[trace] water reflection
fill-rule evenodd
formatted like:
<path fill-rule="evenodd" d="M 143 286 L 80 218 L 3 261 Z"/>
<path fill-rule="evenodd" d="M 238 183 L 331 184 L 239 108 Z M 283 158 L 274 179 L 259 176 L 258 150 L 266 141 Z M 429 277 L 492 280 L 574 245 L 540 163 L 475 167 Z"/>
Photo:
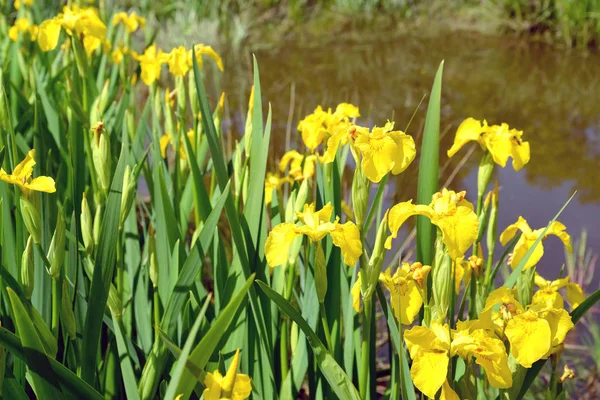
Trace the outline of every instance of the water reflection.
<path fill-rule="evenodd" d="M 344 43 L 342 38 L 337 44 L 326 47 L 299 47 L 291 44 L 278 50 L 257 53 L 264 99 L 270 101 L 273 109 L 273 166 L 285 147 L 286 130 L 290 113 L 290 89 L 295 88 L 292 121 L 292 143 L 302 146 L 295 129 L 297 121 L 320 104 L 334 107 L 338 102 L 349 101 L 360 106 L 362 116 L 359 121 L 364 125 L 383 124 L 388 118 L 395 120 L 399 129 L 405 126 L 422 98 L 430 89 L 434 74 L 440 60 L 445 59 L 441 128 L 449 132 L 441 139 L 443 152 L 450 147 L 456 127 L 468 115 L 494 123 L 506 122 L 523 131 L 531 146 L 531 161 L 524 170 L 517 173 L 509 166 L 496 174 L 501 186 L 501 219 L 498 227 L 502 229 L 523 215 L 534 228 L 545 225 L 573 192 L 578 189 L 577 198 L 561 217 L 571 234 L 578 235 L 583 226 L 589 230 L 588 242 L 596 251 L 600 250 L 600 90 L 600 55 L 553 49 L 545 45 L 469 34 L 448 33 L 425 37 L 412 36 L 396 39 L 392 42 Z M 222 85 L 229 96 L 231 115 L 246 115 L 234 112 L 246 103 L 251 73 L 249 61 L 230 57 Z M 405 200 L 415 195 L 417 162 L 399 177 L 389 201 Z M 477 149 L 459 172 L 453 188 L 466 188 L 474 196 L 476 189 L 476 168 L 481 152 Z M 558 241 L 547 245 L 543 263 L 548 264 L 556 271 L 563 263 L 562 246 Z M 408 133 L 416 137 L 421 134 L 427 101 L 421 105 Z M 449 163 L 440 182 L 445 181 L 467 150 L 463 149 Z M 242 129 L 241 118 L 235 117 L 231 123 L 233 134 Z M 442 153 L 441 164 L 446 163 L 447 157 Z"/>

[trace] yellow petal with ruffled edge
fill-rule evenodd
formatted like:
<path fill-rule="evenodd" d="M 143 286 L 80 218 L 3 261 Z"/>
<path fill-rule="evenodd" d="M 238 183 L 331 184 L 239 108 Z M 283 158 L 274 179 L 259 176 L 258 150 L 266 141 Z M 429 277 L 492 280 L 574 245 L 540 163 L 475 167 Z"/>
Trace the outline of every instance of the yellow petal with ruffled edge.
<path fill-rule="evenodd" d="M 376 183 L 380 181 L 387 173 L 391 171 L 395 164 L 395 159 L 397 148 L 395 141 L 390 136 L 381 136 L 377 137 L 374 135 L 363 133 L 356 138 L 354 145 L 362 154 L 362 159 L 361 166 L 363 174 L 371 181 Z"/>
<path fill-rule="evenodd" d="M 446 376 L 448 371 L 449 359 L 448 355 L 449 343 L 439 339 L 433 331 L 426 327 L 420 326 L 416 326 L 404 332 L 404 339 L 410 354 L 413 361 L 410 372 L 416 387 L 428 397 L 433 398 L 446 380 Z"/>
<path fill-rule="evenodd" d="M 483 127 L 480 121 L 476 120 L 473 118 L 467 118 L 460 124 L 455 135 L 454 143 L 447 153 L 448 157 L 451 157 L 455 154 L 466 144 L 471 141 L 476 141 L 481 144 L 480 136 L 483 132 Z"/>
<path fill-rule="evenodd" d="M 326 204 L 321 210 L 317 211 L 315 209 L 315 203 L 309 204 L 311 205 L 305 204 L 302 212 L 297 212 L 296 215 L 305 225 L 296 228 L 296 232 L 306 235 L 314 242 L 321 240 L 330 232 L 335 228 L 335 224 L 330 221 L 333 210 L 331 203 Z"/>
<path fill-rule="evenodd" d="M 519 136 L 519 140 L 520 144 L 515 140 L 513 140 L 512 147 L 512 153 L 511 153 L 513 160 L 512 164 L 515 171 L 519 171 L 521 169 L 529 162 L 530 158 L 530 146 L 529 142 L 524 142 L 520 141 L 520 137 L 523 131 L 516 131 L 520 133 Z"/>
<path fill-rule="evenodd" d="M 252 382 L 251 378 L 247 375 L 243 374 L 238 374 L 235 381 L 235 384 L 233 388 L 231 400 L 243 400 L 248 398 L 252 392 Z"/>
<path fill-rule="evenodd" d="M 433 224 L 439 227 L 442 232 L 442 240 L 448 249 L 450 256 L 454 259 L 462 257 L 475 241 L 477 237 L 479 224 L 478 219 L 473 210 L 473 206 L 468 202 L 464 200 L 458 203 L 455 213 L 448 215 L 442 215 L 434 214 L 431 220 Z"/>
<path fill-rule="evenodd" d="M 391 172 L 395 175 L 402 173 L 411 163 L 415 159 L 416 153 L 416 148 L 414 140 L 411 136 L 399 131 L 389 132 L 389 136 L 393 139 L 396 144 L 396 152 L 394 158 L 395 162 Z"/>
<path fill-rule="evenodd" d="M 326 145 L 326 150 L 320 160 L 324 163 L 331 163 L 335 158 L 338 148 L 344 145 L 348 142 L 348 128 L 343 127 L 336 130 L 333 135 L 328 138 Z"/>
<path fill-rule="evenodd" d="M 585 295 L 581 287 L 576 283 L 568 283 L 566 286 L 566 291 L 567 299 L 571 305 L 573 310 L 579 306 L 585 299 Z"/>
<path fill-rule="evenodd" d="M 334 245 L 340 248 L 342 253 L 345 265 L 351 266 L 355 265 L 362 252 L 362 244 L 358 227 L 352 222 L 347 222 L 343 224 L 336 223 L 334 229 L 330 231 L 332 239 Z"/>
<path fill-rule="evenodd" d="M 570 236 L 566 231 L 566 226 L 558 221 L 553 221 L 544 238 L 544 240 L 547 236 L 552 235 L 556 236 L 561 240 L 568 251 L 572 252 L 571 240 Z"/>
<path fill-rule="evenodd" d="M 551 344 L 551 330 L 549 324 L 546 320 L 539 317 L 536 312 L 531 309 L 521 314 L 514 316 L 507 324 L 505 330 L 505 334 L 510 343 L 510 350 L 511 354 L 520 364 L 526 368 L 530 368 L 532 364 L 540 359 L 550 350 Z"/>
<path fill-rule="evenodd" d="M 360 116 L 358 107 L 350 103 L 340 103 L 336 108 L 334 114 L 338 115 L 344 118 L 355 118 Z"/>
<path fill-rule="evenodd" d="M 265 253 L 269 267 L 274 267 L 287 263 L 289 250 L 294 240 L 298 234 L 296 232 L 296 226 L 292 223 L 283 223 L 274 227 L 272 231 L 269 234 L 265 244 Z"/>
<path fill-rule="evenodd" d="M 513 239 L 516 234 L 519 230 L 524 233 L 531 233 L 532 230 L 525 219 L 521 216 L 519 216 L 517 222 L 508 226 L 500 235 L 500 242 L 504 247 L 509 241 Z"/>
<path fill-rule="evenodd" d="M 42 51 L 46 52 L 55 49 L 58 43 L 59 38 L 61 29 L 61 26 L 56 19 L 50 19 L 42 22 L 39 27 L 37 41 L 39 46 Z"/>
<path fill-rule="evenodd" d="M 425 215 L 431 219 L 432 211 L 428 206 L 412 204 L 412 200 L 409 201 L 398 203 L 390 209 L 388 216 L 388 224 L 391 234 L 387 239 L 384 248 L 391 249 L 392 240 L 397 237 L 398 231 L 408 218 L 416 214 Z"/>
<path fill-rule="evenodd" d="M 545 288 L 539 290 L 535 292 L 532 298 L 532 304 L 540 304 L 550 308 L 561 308 L 564 306 L 564 302 L 562 296 L 555 290 L 551 288 Z"/>
<path fill-rule="evenodd" d="M 217 400 L 221 399 L 221 383 L 223 379 L 222 375 L 217 371 L 213 373 L 208 372 L 206 375 L 203 383 L 205 387 L 203 394 L 203 398 L 206 400 Z"/>
<path fill-rule="evenodd" d="M 224 66 L 221 58 L 215 50 L 210 46 L 200 44 L 195 46 L 196 56 L 198 59 L 202 55 L 206 55 L 213 60 L 217 65 L 221 72 L 222 71 L 224 70 Z"/>
<path fill-rule="evenodd" d="M 408 325 L 413 322 L 421 307 L 423 302 L 416 283 L 410 276 L 408 263 L 401 268 L 397 269 L 393 275 L 389 269 L 379 274 L 379 280 L 390 294 L 390 302 L 395 318 L 403 324 Z"/>
<path fill-rule="evenodd" d="M 446 380 L 442 386 L 442 390 L 440 396 L 440 400 L 460 400 L 460 399 L 458 395 L 451 387 L 448 382 L 448 380 Z"/>
<path fill-rule="evenodd" d="M 45 176 L 41 176 L 31 180 L 31 181 L 23 185 L 26 189 L 37 191 L 48 193 L 52 193 L 56 192 L 55 183 L 54 179 L 50 177 Z"/>
<path fill-rule="evenodd" d="M 353 301 L 353 308 L 357 313 L 360 312 L 360 308 L 361 292 L 361 273 L 359 270 L 357 277 L 357 278 L 351 289 L 351 294 Z"/>

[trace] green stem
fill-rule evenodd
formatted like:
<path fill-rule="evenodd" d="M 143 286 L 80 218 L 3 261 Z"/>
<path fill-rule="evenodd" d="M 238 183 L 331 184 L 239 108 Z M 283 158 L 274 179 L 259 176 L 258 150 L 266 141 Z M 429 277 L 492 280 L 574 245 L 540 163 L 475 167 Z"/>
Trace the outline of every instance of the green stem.
<path fill-rule="evenodd" d="M 370 352 L 371 348 L 371 331 L 372 317 L 371 312 L 372 308 L 371 306 L 372 298 L 365 298 L 363 306 L 363 324 L 362 331 L 361 354 L 361 367 L 359 375 L 359 387 L 360 397 L 363 399 L 367 399 L 369 391 L 370 360 L 371 356 Z"/>
<path fill-rule="evenodd" d="M 333 354 L 333 348 L 332 344 L 330 331 L 325 308 L 324 303 L 320 303 L 320 314 L 322 325 L 324 331 L 326 342 L 327 347 L 329 351 L 329 352 Z"/>
<path fill-rule="evenodd" d="M 59 323 L 61 304 L 61 286 L 59 283 L 59 277 L 55 278 L 52 278 L 52 311 L 51 330 L 54 337 L 58 340 Z"/>
<path fill-rule="evenodd" d="M 284 318 L 282 322 L 281 328 L 280 345 L 280 369 L 281 374 L 280 378 L 282 383 L 284 381 L 288 373 L 289 368 L 288 365 L 288 350 L 289 322 L 288 318 Z"/>

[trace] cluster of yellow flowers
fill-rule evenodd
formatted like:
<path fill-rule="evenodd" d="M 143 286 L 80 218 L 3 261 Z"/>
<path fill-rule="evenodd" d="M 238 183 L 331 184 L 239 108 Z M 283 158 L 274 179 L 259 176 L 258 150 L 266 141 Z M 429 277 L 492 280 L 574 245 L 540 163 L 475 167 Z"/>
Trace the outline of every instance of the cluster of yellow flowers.
<path fill-rule="evenodd" d="M 120 64 L 126 56 L 130 56 L 140 64 L 141 70 L 141 77 L 145 84 L 150 85 L 159 79 L 162 65 L 168 64 L 170 73 L 177 77 L 185 76 L 192 67 L 192 50 L 182 46 L 172 49 L 169 53 L 165 53 L 154 44 L 147 47 L 141 55 L 122 43 L 113 47 L 107 37 L 107 27 L 100 17 L 96 8 L 90 7 L 80 7 L 74 4 L 63 8 L 63 12 L 50 19 L 44 21 L 38 26 L 32 23 L 29 18 L 18 18 L 9 30 L 9 36 L 14 42 L 18 41 L 20 35 L 26 35 L 32 41 L 36 41 L 42 51 L 47 52 L 55 49 L 59 42 L 61 32 L 64 31 L 71 39 L 76 38 L 81 40 L 86 53 L 89 57 L 100 47 L 105 54 L 110 51 L 111 59 L 115 64 Z M 113 16 L 112 25 L 117 26 L 122 25 L 129 36 L 139 29 L 145 27 L 146 20 L 135 12 L 128 14 L 124 12 L 119 12 Z M 207 55 L 215 61 L 220 70 L 224 70 L 221 58 L 212 47 L 204 45 L 197 45 L 194 50 L 200 66 L 202 62 L 201 55 Z M 25 5 L 31 5 L 34 1 L 26 0 Z M 17 2 L 14 6 L 18 9 L 21 4 Z M 130 41 L 127 35 L 126 42 Z"/>
<path fill-rule="evenodd" d="M 443 312 L 428 316 L 424 326 L 415 326 L 405 331 L 404 338 L 412 360 L 411 375 L 417 388 L 433 399 L 441 388 L 441 399 L 459 399 L 458 395 L 446 379 L 451 358 L 458 356 L 466 361 L 473 359 L 484 371 L 490 386 L 497 388 L 511 388 L 513 377 L 509 362 L 511 356 L 521 367 L 530 368 L 534 362 L 561 351 L 565 337 L 573 325 L 559 290 L 565 288 L 567 299 L 574 309 L 585 299 L 582 288 L 567 277 L 549 282 L 535 272 L 535 283 L 539 288 L 529 301 L 519 302 L 517 290 L 503 287 L 489 293 L 477 319 L 457 322 L 455 330 L 444 323 L 447 314 Z M 351 291 L 354 309 L 359 312 L 362 299 L 370 289 L 363 279 L 377 279 L 390 292 L 390 304 L 397 320 L 404 325 L 412 325 L 424 305 L 435 306 L 440 285 L 450 285 L 447 275 L 434 282 L 433 295 L 428 301 L 426 278 L 433 272 L 430 265 L 403 263 L 394 273 L 390 270 L 378 272 L 377 266 L 383 256 L 375 254 L 389 248 L 407 218 L 416 215 L 426 216 L 440 231 L 438 250 L 448 255 L 456 293 L 459 293 L 461 282 L 468 284 L 473 273 L 480 277 L 483 260 L 482 255 L 476 252 L 465 261 L 465 254 L 478 240 L 480 221 L 472 203 L 466 200 L 466 191 L 457 192 L 445 188 L 433 195 L 430 205 L 413 204 L 411 200 L 396 204 L 387 211 L 381 226 L 388 232 L 379 232 L 370 261 L 361 267 Z M 277 174 L 268 174 L 266 186 L 268 202 L 281 184 L 309 179 L 313 176 L 316 163 L 332 163 L 342 146 L 348 145 L 357 164 L 356 174 L 376 183 L 389 173 L 400 174 L 414 160 L 416 153 L 414 139 L 403 132 L 394 130 L 394 123 L 389 121 L 383 127 L 365 128 L 357 125 L 351 120 L 359 116 L 358 107 L 343 102 L 335 110 L 319 107 L 299 123 L 298 129 L 309 152 L 306 156 L 292 149 L 284 155 L 279 165 L 281 173 L 290 165 L 289 175 L 283 179 Z M 299 253 L 300 237 L 305 234 L 317 247 L 315 258 L 315 275 L 319 263 L 320 241 L 329 233 L 334 245 L 340 248 L 345 264 L 353 267 L 362 254 L 361 223 L 350 220 L 341 225 L 337 216 L 332 223 L 333 208 L 330 203 L 317 212 L 313 203 L 296 213 L 297 222 L 288 221 L 275 226 L 269 234 L 265 247 L 266 260 L 271 267 L 293 263 Z M 452 156 L 469 141 L 477 141 L 485 151 L 484 157 L 503 167 L 511 157 L 514 169 L 519 170 L 530 160 L 529 143 L 522 140 L 522 132 L 503 124 L 491 126 L 469 117 L 457 129 L 454 144 L 447 154 Z M 517 222 L 507 227 L 499 239 L 504 246 L 521 230 L 521 235 L 508 262 L 514 270 L 545 229 L 532 230 L 520 216 Z M 567 249 L 571 249 L 570 238 L 563 223 L 552 222 L 543 239 L 550 235 L 558 236 Z M 524 272 L 538 264 L 543 254 L 543 247 L 540 242 L 524 267 Z M 315 153 L 322 143 L 325 149 L 322 155 Z M 444 268 L 439 258 L 433 269 Z M 497 187 L 491 197 L 497 202 Z M 358 197 L 353 186 L 353 202 Z"/>

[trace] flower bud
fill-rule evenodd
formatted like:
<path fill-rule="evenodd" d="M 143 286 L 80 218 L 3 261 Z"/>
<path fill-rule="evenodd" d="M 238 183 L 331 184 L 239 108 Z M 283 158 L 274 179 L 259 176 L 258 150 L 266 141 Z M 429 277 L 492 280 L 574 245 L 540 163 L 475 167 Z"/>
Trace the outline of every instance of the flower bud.
<path fill-rule="evenodd" d="M 326 295 L 328 284 L 327 280 L 326 261 L 324 252 L 320 243 L 317 243 L 316 246 L 315 251 L 314 272 L 316 288 L 319 303 L 323 303 Z"/>
<path fill-rule="evenodd" d="M 492 175 L 494 167 L 494 163 L 493 158 L 490 152 L 486 151 L 483 156 L 480 163 L 478 173 L 478 198 L 482 199 L 484 195 Z"/>
<path fill-rule="evenodd" d="M 126 219 L 132 207 L 134 200 L 136 196 L 137 184 L 137 178 L 131 169 L 128 164 L 125 169 L 123 180 L 121 204 L 120 211 L 119 230 L 122 230 Z"/>
<path fill-rule="evenodd" d="M 98 121 L 102 120 L 103 115 L 106 110 L 108 104 L 109 96 L 108 90 L 110 81 L 106 80 L 102 90 L 99 96 L 97 97 L 92 105 L 90 112 L 90 125 L 92 126 Z"/>
<path fill-rule="evenodd" d="M 0 90 L 0 132 L 4 135 L 8 134 L 8 132 L 12 130 L 10 113 L 9 104 L 6 93 L 3 86 L 2 86 Z"/>
<path fill-rule="evenodd" d="M 126 125 L 130 139 L 134 137 L 136 132 L 135 122 L 135 118 L 134 113 L 127 109 L 125 112 Z"/>
<path fill-rule="evenodd" d="M 101 230 L 102 218 L 102 206 L 98 205 L 94 216 L 93 227 L 93 242 L 95 243 L 99 243 L 99 239 Z"/>
<path fill-rule="evenodd" d="M 242 154 L 243 153 L 240 142 L 236 142 L 236 150 L 233 159 L 234 186 L 234 193 L 236 198 L 239 198 L 241 191 L 243 165 Z"/>
<path fill-rule="evenodd" d="M 221 136 L 222 126 L 222 118 L 223 114 L 224 106 L 225 93 L 222 93 L 220 97 L 218 105 L 213 114 L 213 120 L 216 131 L 218 136 Z"/>
<path fill-rule="evenodd" d="M 107 304 L 112 314 L 119 318 L 122 314 L 123 306 L 121 299 L 118 294 L 113 284 L 110 284 L 109 292 Z"/>
<path fill-rule="evenodd" d="M 47 257 L 50 264 L 50 268 L 49 273 L 52 278 L 58 278 L 60 275 L 61 268 L 64 261 L 65 251 L 65 226 L 62 214 L 62 209 L 59 208 L 59 211 L 57 216 L 56 227 L 50 245 Z"/>
<path fill-rule="evenodd" d="M 486 241 L 487 239 L 488 256 L 491 260 L 493 258 L 497 237 L 497 231 L 498 209 L 498 181 L 496 181 L 491 197 L 488 226 Z"/>
<path fill-rule="evenodd" d="M 102 122 L 98 122 L 92 130 L 94 131 L 94 136 L 91 144 L 92 154 L 92 159 L 97 178 L 98 183 L 102 192 L 107 193 L 109 188 L 111 175 L 111 162 L 110 143 Z"/>
<path fill-rule="evenodd" d="M 187 104 L 187 97 L 185 81 L 183 76 L 176 76 L 175 78 L 177 97 L 177 102 L 178 112 L 184 115 L 186 114 Z"/>
<path fill-rule="evenodd" d="M 530 268 L 526 270 L 522 270 L 517 279 L 517 289 L 519 301 L 524 307 L 530 304 L 532 299 L 534 287 L 534 280 L 535 272 L 536 268 Z"/>
<path fill-rule="evenodd" d="M 21 280 L 25 297 L 29 300 L 31 298 L 34 286 L 34 262 L 33 243 L 32 236 L 29 236 L 26 246 L 22 255 L 21 264 Z"/>
<path fill-rule="evenodd" d="M 388 214 L 386 213 L 379 226 L 372 253 L 368 263 L 363 268 L 361 271 L 361 291 L 364 299 L 369 299 L 375 291 L 379 278 L 385 256 L 385 245 L 388 235 Z"/>
<path fill-rule="evenodd" d="M 154 92 L 154 96 L 153 100 L 154 104 L 154 110 L 156 117 L 156 121 L 160 121 L 162 117 L 162 103 L 163 99 L 161 98 L 160 91 L 155 88 Z"/>
<path fill-rule="evenodd" d="M 158 262 L 156 252 L 156 243 L 153 226 L 149 229 L 148 242 L 149 267 L 149 273 L 150 279 L 154 288 L 158 288 L 158 281 L 159 277 L 158 268 Z"/>
<path fill-rule="evenodd" d="M 436 245 L 436 252 L 431 272 L 432 278 L 432 289 L 434 304 L 432 308 L 432 316 L 433 320 L 442 323 L 445 319 L 447 315 L 449 307 L 451 290 L 453 290 L 451 277 L 452 267 L 452 260 L 447 250 L 445 249 L 440 237 L 437 238 Z"/>
<path fill-rule="evenodd" d="M 364 175 L 361 168 L 359 166 L 355 171 L 352 186 L 352 201 L 356 223 L 360 231 L 362 230 L 367 211 L 369 199 L 369 180 Z"/>
<path fill-rule="evenodd" d="M 285 211 L 285 222 L 292 223 L 296 221 L 297 217 L 295 210 L 295 206 L 298 190 L 299 189 L 294 189 L 290 194 L 287 201 Z"/>
<path fill-rule="evenodd" d="M 27 198 L 20 196 L 20 205 L 22 218 L 25 226 L 32 238 L 34 243 L 37 244 L 41 242 L 41 219 L 39 211 L 39 195 L 35 192 L 30 192 Z"/>
<path fill-rule="evenodd" d="M 92 254 L 94 247 L 93 226 L 91 213 L 85 193 L 84 193 L 82 197 L 81 210 L 80 223 L 81 221 L 81 229 L 84 246 L 87 254 Z"/>
<path fill-rule="evenodd" d="M 61 318 L 63 326 L 71 340 L 76 340 L 76 324 L 75 317 L 72 306 L 68 290 L 67 291 L 66 281 L 63 279 L 62 286 L 61 311 Z"/>
<path fill-rule="evenodd" d="M 190 106 L 192 111 L 192 115 L 196 116 L 200 113 L 200 109 L 199 102 L 196 90 L 194 74 L 192 70 L 192 73 L 188 74 L 188 91 L 190 99 Z"/>

